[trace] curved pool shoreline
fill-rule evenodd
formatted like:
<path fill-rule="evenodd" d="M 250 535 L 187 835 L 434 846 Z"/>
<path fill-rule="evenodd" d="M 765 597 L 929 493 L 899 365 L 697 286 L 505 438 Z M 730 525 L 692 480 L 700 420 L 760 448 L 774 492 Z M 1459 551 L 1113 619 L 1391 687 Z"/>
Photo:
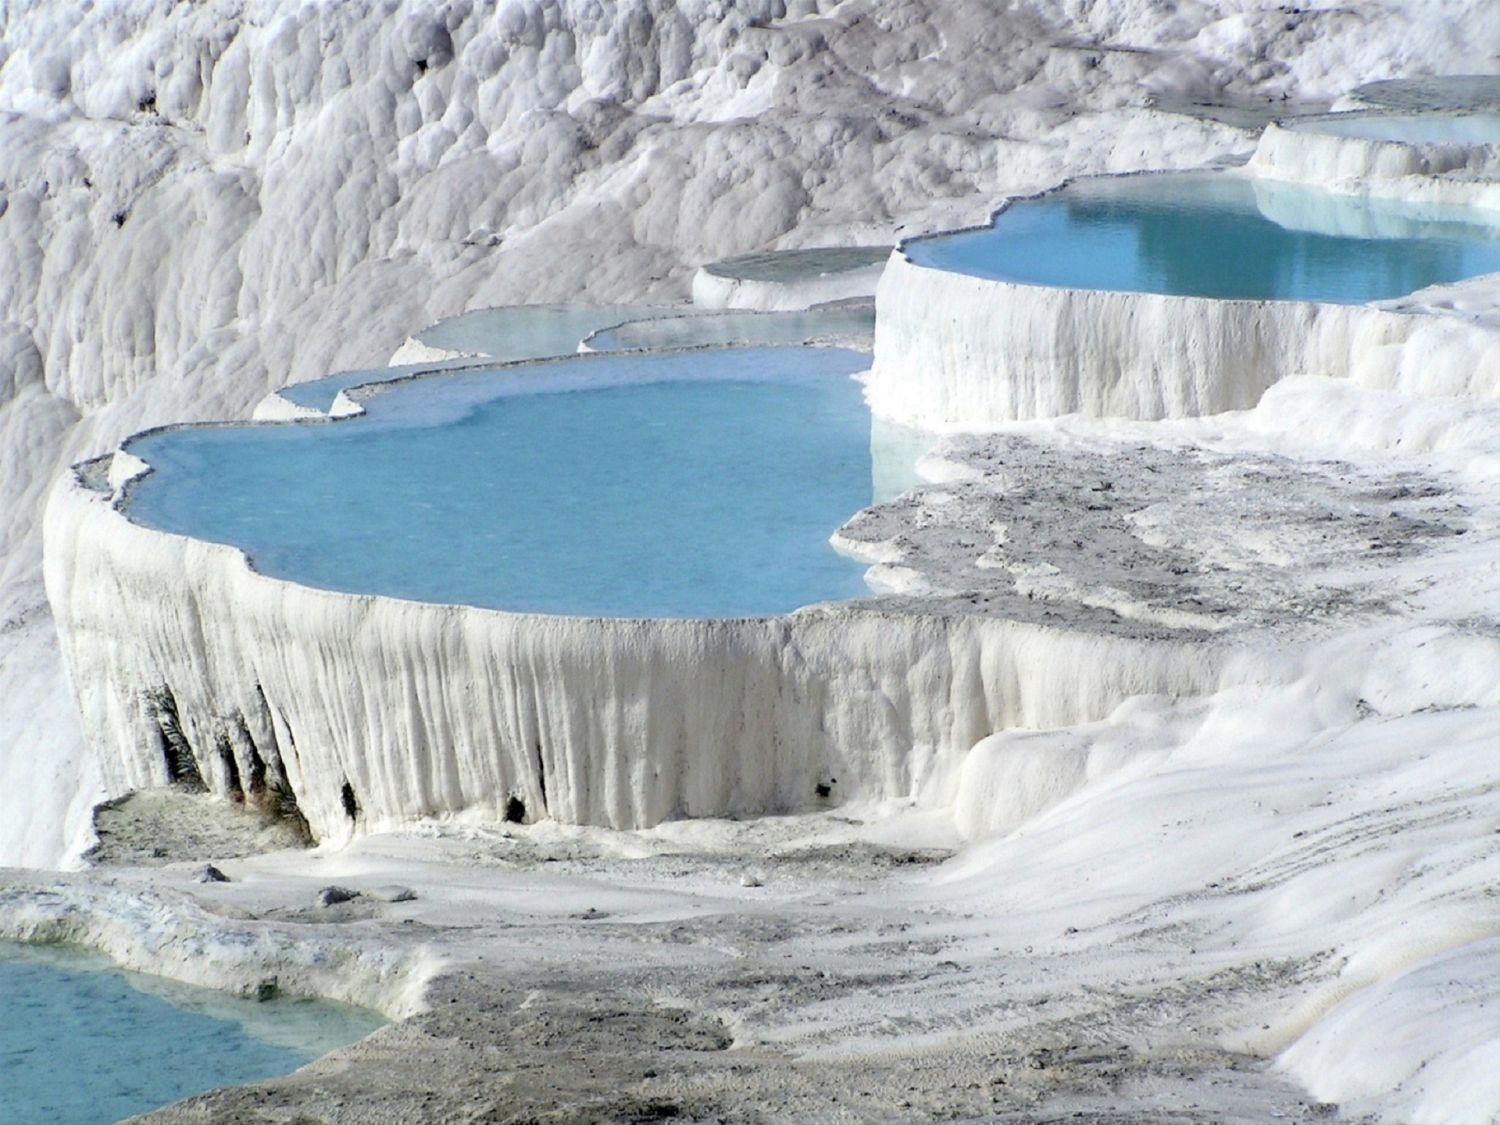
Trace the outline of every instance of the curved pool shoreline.
<path fill-rule="evenodd" d="M 340 400 L 338 428 L 317 432 L 294 426 L 208 426 L 154 431 L 127 439 L 121 453 L 152 469 L 114 482 L 129 518 L 144 525 L 242 547 L 262 573 L 325 589 L 573 616 L 666 617 L 761 617 L 819 601 L 861 596 L 861 569 L 827 544 L 835 528 L 871 501 L 869 419 L 855 375 L 867 365 L 863 354 L 836 349 L 733 348 L 580 358 L 378 382 Z"/>
<path fill-rule="evenodd" d="M 1397 298 L 1419 289 L 1500 272 L 1500 218 L 1473 207 L 1339 195 L 1305 185 L 1233 169 L 1138 173 L 1074 178 L 1051 190 L 1006 201 L 984 226 L 924 235 L 903 240 L 899 249 L 905 260 L 928 268 L 1012 284 L 1235 301 L 1286 301 L 1358 305 Z"/>

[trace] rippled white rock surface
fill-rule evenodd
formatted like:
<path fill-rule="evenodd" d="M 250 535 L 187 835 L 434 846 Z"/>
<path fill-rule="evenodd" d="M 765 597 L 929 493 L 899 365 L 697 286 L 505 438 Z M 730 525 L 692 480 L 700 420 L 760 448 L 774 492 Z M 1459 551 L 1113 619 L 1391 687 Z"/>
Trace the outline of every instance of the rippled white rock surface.
<path fill-rule="evenodd" d="M 849 669 L 849 644 L 875 673 L 822 702 L 799 671 L 778 727 L 736 710 L 732 728 L 806 732 L 826 705 L 868 798 L 786 818 L 670 821 L 640 832 L 579 827 L 426 820 L 319 852 L 225 861 L 234 883 L 201 887 L 182 869 L 5 876 L 0 924 L 10 936 L 66 936 L 172 974 L 252 983 L 269 970 L 297 988 L 360 999 L 409 1018 L 375 1041 L 286 1080 L 276 1092 L 310 1113 L 458 1117 L 488 1111 L 815 1117 L 836 1108 L 863 1117 L 1199 1114 L 1224 1121 L 1343 1112 L 1402 1121 L 1495 1118 L 1500 1090 L 1469 1058 L 1493 1056 L 1493 886 L 1496 710 L 1493 399 L 1466 394 L 1447 353 L 1495 313 L 1493 295 L 1459 285 L 1395 302 L 1428 310 L 1421 339 L 1360 335 L 1361 381 L 1306 369 L 1232 415 L 1150 424 L 1040 419 L 930 461 L 941 482 L 846 529 L 874 557 L 912 636 L 833 614 L 788 625 L 807 669 Z M 289 10 L 274 4 L 11 6 L 0 32 L 0 358 L 0 605 L 0 855 L 45 865 L 79 854 L 104 777 L 82 749 L 40 589 L 40 502 L 57 471 L 150 424 L 240 414 L 285 381 L 382 364 L 413 329 L 467 309 L 516 300 L 667 301 L 686 294 L 695 264 L 764 248 L 875 243 L 980 221 L 999 201 L 1077 176 L 1249 157 L 1251 134 L 1147 106 L 1210 102 L 1321 108 L 1372 78 L 1488 68 L 1485 3 L 1288 10 L 1242 6 L 888 4 L 399 6 L 377 19 L 359 4 Z M 428 711 L 392 721 L 391 694 L 412 682 L 412 637 L 465 673 L 499 634 L 453 621 L 286 595 L 199 546 L 136 541 L 68 484 L 57 509 L 63 542 L 91 542 L 94 561 L 57 577 L 98 666 L 145 683 L 167 665 L 192 686 L 210 784 L 221 783 L 210 699 L 253 704 L 244 653 L 273 668 L 279 697 L 311 728 L 309 817 L 349 821 L 335 769 L 360 763 L 337 740 L 358 707 L 393 735 L 369 760 L 403 770 Z M 588 816 L 638 816 L 626 759 L 585 748 L 567 759 L 613 779 Z M 463 792 L 470 779 L 439 770 L 359 781 L 374 793 Z M 100 724 L 136 722 L 139 698 L 113 705 L 80 677 L 80 696 Z M 491 1069 L 519 1042 L 536 1065 L 526 1094 Z M 195 1111 L 243 1116 L 267 1091 L 216 1094 Z M 160 754 L 112 764 L 109 785 L 159 777 Z M 331 673 L 339 649 L 378 669 L 368 690 Z M 370 894 L 320 913 L 314 894 L 333 879 Z M 1187 473 L 1195 504 L 1150 485 L 1166 466 Z M 824 780 L 804 761 L 784 781 L 796 802 Z M 216 625 L 194 640 L 162 624 L 170 613 Z M 683 659 L 708 649 L 631 643 L 630 652 Z M 234 598 L 253 628 L 238 636 L 216 623 Z M 327 650 L 292 649 L 289 628 L 325 633 Z M 762 785 L 765 759 L 746 753 L 728 767 Z M 713 754 L 690 790 L 719 799 Z M 415 904 L 377 898 L 392 882 L 419 888 Z M 1187 581 L 1198 604 L 1175 604 L 1167 578 Z M 329 716 L 324 700 L 352 690 L 349 716 Z M 123 622 L 143 643 L 110 653 Z"/>
<path fill-rule="evenodd" d="M 1052 52 L 1051 11 L 1017 11 L 991 30 L 990 18 L 927 3 L 847 9 L 828 23 L 817 5 L 502 3 L 298 8 L 223 0 L 190 10 L 148 0 L 88 9 L 37 1 L 9 6 L 0 37 L 0 170 L 5 212 L 0 228 L 0 433 L 3 446 L 0 613 L 7 624 L 0 662 L 0 775 L 17 808 L 2 820 L 0 854 L 19 862 L 58 863 L 87 845 L 87 801 L 99 791 L 64 693 L 40 579 L 40 512 L 45 487 L 64 466 L 150 424 L 241 415 L 280 384 L 384 362 L 412 329 L 468 309 L 513 302 L 658 299 L 686 294 L 693 265 L 770 246 L 892 239 L 899 227 L 983 214 L 982 194 L 1044 186 L 1075 170 L 1186 164 L 1248 147 L 1236 131 L 1137 111 L 1137 79 L 1162 65 L 1131 54 Z M 1450 57 L 1454 37 L 1414 8 L 1398 63 Z M 1173 55 L 1192 55 L 1198 26 L 1136 28 Z M 1272 80 L 1276 91 L 1310 82 L 1322 97 L 1335 92 L 1326 57 L 1309 57 L 1303 75 Z M 1078 17 L 1080 35 L 1117 35 L 1123 7 Z"/>
<path fill-rule="evenodd" d="M 241 415 L 275 386 L 383 361 L 413 328 L 469 307 L 594 295 L 617 299 L 685 293 L 691 264 L 774 245 L 876 240 L 981 218 L 999 194 L 1039 190 L 1071 174 L 1193 164 L 1251 147 L 1237 130 L 1138 109 L 1145 91 L 1218 89 L 1232 96 L 1332 98 L 1371 76 L 1483 66 L 1463 12 L 1405 5 L 1375 26 L 1338 12 L 1285 15 L 1214 7 L 1162 21 L 1131 2 L 1089 6 L 1059 16 L 1053 7 L 1019 8 L 1001 20 L 952 5 L 847 6 L 827 22 L 818 5 L 719 8 L 670 5 L 405 4 L 376 18 L 361 4 L 293 11 L 273 3 L 176 6 L 142 0 L 86 11 L 40 2 L 11 5 L 0 37 L 0 179 L 6 186 L 0 250 L 11 267 L 0 280 L 4 538 L 0 745 L 36 747 L 44 766 L 4 755 L 5 792 L 21 794 L 0 852 L 19 861 L 53 863 L 85 846 L 87 794 L 74 802 L 61 778 L 92 775 L 65 697 L 39 578 L 40 508 L 47 483 L 66 465 L 152 423 Z"/>

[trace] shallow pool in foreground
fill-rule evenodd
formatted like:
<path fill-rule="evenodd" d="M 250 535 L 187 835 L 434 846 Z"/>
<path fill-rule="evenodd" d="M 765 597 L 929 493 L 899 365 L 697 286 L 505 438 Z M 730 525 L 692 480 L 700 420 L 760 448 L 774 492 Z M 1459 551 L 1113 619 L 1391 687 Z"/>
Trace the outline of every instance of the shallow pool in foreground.
<path fill-rule="evenodd" d="M 335 1048 L 365 1037 L 385 1022 L 378 1014 L 345 1006 L 290 999 L 259 1002 L 122 971 L 98 956 L 64 948 L 0 942 L 0 1122 L 69 1125 L 111 1122 L 220 1086 L 280 1076 Z"/>
<path fill-rule="evenodd" d="M 1267 299 L 1359 303 L 1402 296 L 1427 286 L 1500 271 L 1500 217 L 1467 210 L 1334 195 L 1313 188 L 1219 173 L 1174 173 L 1085 180 L 1044 196 L 1015 202 L 998 214 L 991 227 L 918 240 L 906 244 L 906 255 L 918 265 L 1004 281 L 1059 287 L 1230 299 Z"/>
<path fill-rule="evenodd" d="M 870 417 L 854 374 L 869 365 L 867 356 L 833 348 L 747 348 L 657 355 L 601 356 L 411 381 L 368 399 L 366 416 L 336 423 L 189 428 L 134 438 L 126 447 L 154 467 L 132 490 L 128 515 L 146 526 L 241 547 L 263 573 L 333 590 L 520 611 L 616 617 L 729 617 L 774 615 L 817 602 L 865 596 L 864 565 L 835 552 L 828 536 L 871 499 Z"/>

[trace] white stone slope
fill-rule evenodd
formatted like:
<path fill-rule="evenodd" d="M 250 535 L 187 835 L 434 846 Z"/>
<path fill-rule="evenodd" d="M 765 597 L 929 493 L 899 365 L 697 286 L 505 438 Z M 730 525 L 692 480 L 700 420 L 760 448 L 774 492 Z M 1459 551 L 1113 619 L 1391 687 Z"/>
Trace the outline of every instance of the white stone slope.
<path fill-rule="evenodd" d="M 1483 68 L 1485 4 L 1382 3 L 1377 16 L 1340 9 L 1287 13 L 1240 1 L 1162 8 L 1135 3 L 993 6 L 968 3 L 614 3 L 284 4 L 219 0 L 187 7 L 161 0 L 90 6 L 41 0 L 8 3 L 0 27 L 0 556 L 0 790 L 7 794 L 0 858 L 47 864 L 79 851 L 88 832 L 54 781 L 69 774 L 97 793 L 64 693 L 40 583 L 40 505 L 48 483 L 68 463 L 110 447 L 128 432 L 172 420 L 243 415 L 275 385 L 380 360 L 414 327 L 469 307 L 516 301 L 681 293 L 695 263 L 765 246 L 875 240 L 978 218 L 993 199 L 1085 172 L 1190 165 L 1248 147 L 1239 133 L 1134 109 L 1150 89 L 1233 96 L 1333 98 L 1365 78 Z"/>
<path fill-rule="evenodd" d="M 1181 472 L 1161 487 L 1170 495 L 1124 517 L 1150 545 L 1196 545 L 1204 552 L 1166 601 L 1221 579 L 1233 590 L 1256 588 L 1259 565 L 1309 583 L 1270 591 L 1283 625 L 1256 638 L 1283 661 L 1283 684 L 1229 689 L 1198 699 L 1134 699 L 1099 724 L 996 733 L 965 757 L 953 812 L 963 835 L 989 837 L 915 892 L 915 901 L 972 912 L 973 923 L 944 920 L 911 940 L 966 934 L 942 952 L 965 966 L 1023 947 L 1028 964 L 1007 970 L 995 992 L 1027 995 L 1032 982 L 1113 995 L 1070 1028 L 1071 1042 L 1109 1043 L 1115 1021 L 1130 1026 L 1132 1005 L 1181 1004 L 1175 1041 L 1187 1052 L 1204 1037 L 1265 1057 L 1345 1114 L 1401 1123 L 1500 1120 L 1500 1076 L 1486 1061 L 1500 1052 L 1492 883 L 1499 874 L 1500 643 L 1496 402 L 1363 389 L 1344 380 L 1302 377 L 1273 387 L 1254 411 L 1152 425 L 1081 418 L 1005 426 L 997 439 L 970 439 L 964 449 L 995 452 L 997 485 L 1018 509 L 960 524 L 944 514 L 962 503 L 955 491 L 976 478 L 973 454 L 947 453 L 970 472 L 942 485 L 899 556 L 914 554 L 945 517 L 965 532 L 966 550 L 1008 568 L 1040 598 L 1065 599 L 1069 564 L 1039 565 L 1028 534 L 1091 535 L 1084 513 L 1045 504 L 1046 486 L 1086 503 L 1129 502 L 1130 461 L 1176 453 L 1221 452 L 1244 490 Z M 909 1001 L 907 1031 L 934 1049 L 959 1045 L 987 1016 L 985 993 L 966 980 Z M 1406 501 L 1423 494 L 1464 523 L 1403 559 L 1379 554 Z M 1351 609 L 1378 588 L 1391 600 L 1355 611 L 1324 645 L 1287 647 L 1285 625 L 1325 615 L 1317 594 L 1343 589 Z M 1054 462 L 1032 470 L 1018 454 L 1020 438 L 1103 452 L 1096 484 L 1076 471 L 1057 489 Z M 836 1054 L 867 1013 L 840 1007 L 799 1021 L 795 1038 Z M 1228 1018 L 1209 1014 L 1191 993 L 1212 978 L 1225 1000 L 1241 986 L 1259 998 Z M 1280 474 L 1297 466 L 1330 474 L 1350 489 L 1323 514 L 1309 479 L 1294 484 Z M 1338 547 L 1339 525 L 1362 499 L 1376 499 L 1380 518 Z M 1312 501 L 1307 525 L 1272 514 Z M 1361 571 L 1375 583 L 1362 598 L 1348 582 Z M 1100 556 L 1118 555 L 1121 541 L 1097 537 Z M 1015 1022 L 1047 1017 L 1018 1000 Z M 1278 1000 L 1272 975 L 1299 976 Z M 1229 1116 L 1207 1100 L 1197 1108 L 1209 1120 Z M 1143 1092 L 1098 1111 L 1142 1106 Z M 1236 981 L 1245 972 L 1270 974 L 1247 986 Z M 1098 581 L 1084 593 L 1112 593 Z"/>

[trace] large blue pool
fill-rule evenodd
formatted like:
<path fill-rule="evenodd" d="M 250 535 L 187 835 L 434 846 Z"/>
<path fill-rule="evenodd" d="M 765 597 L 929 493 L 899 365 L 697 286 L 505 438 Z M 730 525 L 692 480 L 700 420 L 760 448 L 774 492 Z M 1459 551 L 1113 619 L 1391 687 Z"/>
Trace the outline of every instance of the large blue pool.
<path fill-rule="evenodd" d="M 264 573 L 327 589 L 512 610 L 598 616 L 717 617 L 773 615 L 812 603 L 867 595 L 862 566 L 832 550 L 828 536 L 871 499 L 870 418 L 853 374 L 869 364 L 858 352 L 814 348 L 748 348 L 643 356 L 594 356 L 495 372 L 449 375 L 402 384 L 368 400 L 366 416 L 345 422 L 194 428 L 135 438 L 127 447 L 156 470 L 135 485 L 128 508 L 131 518 L 147 526 L 242 547 Z"/>
<path fill-rule="evenodd" d="M 1429 285 L 1500 271 L 1500 217 L 1458 208 L 1442 208 L 1332 195 L 1312 188 L 1215 173 L 1179 173 L 1087 180 L 1035 199 L 1017 201 L 998 214 L 991 227 L 915 241 L 905 247 L 910 260 L 920 265 L 999 280 L 1048 286 L 1231 299 L 1276 299 L 1358 303 L 1401 296 Z"/>
<path fill-rule="evenodd" d="M 0 1121 L 38 1125 L 86 1125 L 116 1121 L 215 1087 L 286 1075 L 317 1056 L 369 1034 L 384 1022 L 375 1012 L 284 998 L 263 1003 L 123 972 L 96 956 L 55 948 L 0 944 Z"/>

